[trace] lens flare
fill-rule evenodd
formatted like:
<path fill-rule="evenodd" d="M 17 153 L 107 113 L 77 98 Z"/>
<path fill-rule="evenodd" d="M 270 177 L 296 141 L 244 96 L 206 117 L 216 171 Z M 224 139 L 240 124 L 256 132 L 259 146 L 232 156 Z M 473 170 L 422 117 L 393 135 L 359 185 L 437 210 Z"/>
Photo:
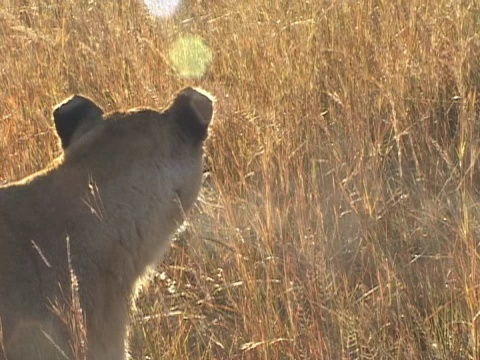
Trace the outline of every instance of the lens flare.
<path fill-rule="evenodd" d="M 209 48 L 201 37 L 192 35 L 187 35 L 176 40 L 169 51 L 169 59 L 171 63 L 180 76 L 188 78 L 199 78 L 205 74 L 212 59 L 212 54 Z"/>
<path fill-rule="evenodd" d="M 157 17 L 168 17 L 173 15 L 178 7 L 181 0 L 144 0 L 145 5 L 151 14 Z"/>

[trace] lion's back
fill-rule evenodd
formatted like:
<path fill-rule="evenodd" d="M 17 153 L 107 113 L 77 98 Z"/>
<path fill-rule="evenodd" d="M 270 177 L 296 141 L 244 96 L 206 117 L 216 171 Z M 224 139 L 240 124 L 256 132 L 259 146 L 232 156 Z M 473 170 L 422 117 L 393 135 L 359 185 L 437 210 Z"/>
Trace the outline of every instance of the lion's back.
<path fill-rule="evenodd" d="M 14 187 L 2 187 L 0 191 L 0 317 L 4 345 L 15 350 L 7 353 L 12 359 L 34 358 L 39 350 L 48 355 L 52 345 L 40 336 L 42 330 L 51 326 L 57 329 L 61 329 L 61 324 L 51 316 L 43 300 L 46 291 L 45 284 L 49 274 L 41 265 L 42 260 L 29 233 L 31 226 L 36 217 L 27 215 L 25 209 L 19 202 L 22 197 Z M 16 343 L 24 345 L 20 346 L 11 346 Z M 29 339 L 28 346 L 25 339 Z M 61 334 L 57 330 L 57 335 Z"/>

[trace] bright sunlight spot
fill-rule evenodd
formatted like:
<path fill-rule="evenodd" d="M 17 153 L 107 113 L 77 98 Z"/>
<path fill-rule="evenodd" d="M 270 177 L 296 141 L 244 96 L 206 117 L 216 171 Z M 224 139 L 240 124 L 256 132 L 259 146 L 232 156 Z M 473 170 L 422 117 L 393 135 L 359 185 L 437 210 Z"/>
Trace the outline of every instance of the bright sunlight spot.
<path fill-rule="evenodd" d="M 149 12 L 153 15 L 157 17 L 167 17 L 172 16 L 178 7 L 181 0 L 144 0 L 145 4 Z"/>
<path fill-rule="evenodd" d="M 189 35 L 180 38 L 173 44 L 169 52 L 169 59 L 171 63 L 180 76 L 190 78 L 198 78 L 205 74 L 212 59 L 212 53 L 202 38 L 198 36 Z"/>

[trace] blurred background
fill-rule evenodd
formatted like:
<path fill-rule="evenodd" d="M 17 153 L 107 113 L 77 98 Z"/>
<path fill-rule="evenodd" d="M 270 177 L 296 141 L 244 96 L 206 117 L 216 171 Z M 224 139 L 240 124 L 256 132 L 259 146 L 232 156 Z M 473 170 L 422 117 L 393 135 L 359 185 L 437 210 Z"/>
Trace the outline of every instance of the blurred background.
<path fill-rule="evenodd" d="M 183 85 L 201 86 L 216 97 L 216 117 L 206 149 L 206 171 L 202 196 L 164 261 L 139 294 L 130 334 L 132 359 L 480 359 L 479 325 L 480 241 L 479 172 L 480 2 L 472 0 L 331 0 L 301 1 L 279 0 L 90 1 L 76 0 L 0 0 L 0 183 L 18 179 L 43 167 L 60 153 L 51 122 L 51 107 L 74 92 L 87 95 L 109 110 L 143 105 L 162 108 Z"/>

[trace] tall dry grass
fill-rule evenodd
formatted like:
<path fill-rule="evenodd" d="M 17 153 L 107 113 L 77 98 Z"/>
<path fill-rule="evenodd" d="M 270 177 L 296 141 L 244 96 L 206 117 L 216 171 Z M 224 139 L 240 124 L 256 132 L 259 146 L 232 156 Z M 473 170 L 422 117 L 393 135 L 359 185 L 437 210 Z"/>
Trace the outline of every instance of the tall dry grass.
<path fill-rule="evenodd" d="M 203 199 L 190 217 L 191 227 L 176 240 L 165 262 L 139 297 L 130 336 L 133 359 L 480 359 L 480 253 L 479 168 L 480 2 L 472 0 L 259 1 L 199 0 L 186 2 L 175 18 L 159 20 L 148 16 L 139 1 L 2 0 L 0 11 L 0 177 L 6 181 L 23 177 L 49 162 L 58 152 L 50 121 L 50 106 L 75 91 L 91 96 L 108 109 L 141 105 L 163 106 L 170 94 L 187 83 L 202 86 L 217 96 L 216 122 L 207 149 L 207 174 Z M 210 70 L 201 80 L 179 78 L 168 62 L 167 51 L 176 38 L 188 34 L 202 36 L 214 54 Z"/>

